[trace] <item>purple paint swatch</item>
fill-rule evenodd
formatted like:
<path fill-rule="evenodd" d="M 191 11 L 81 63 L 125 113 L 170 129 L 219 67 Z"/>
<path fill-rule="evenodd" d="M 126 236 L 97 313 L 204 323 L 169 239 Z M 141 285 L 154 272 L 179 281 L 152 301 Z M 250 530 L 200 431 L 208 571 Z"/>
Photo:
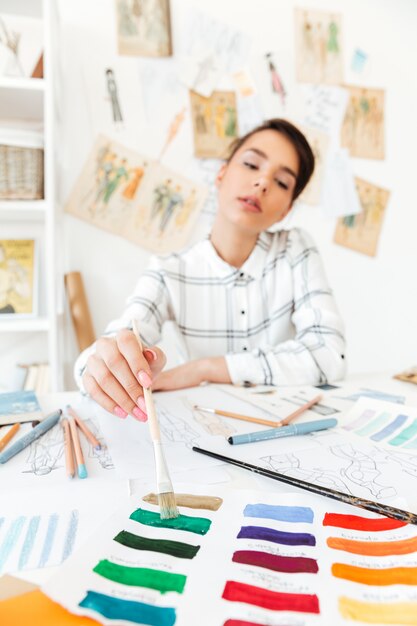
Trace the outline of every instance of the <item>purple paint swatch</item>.
<path fill-rule="evenodd" d="M 306 533 L 298 533 L 278 531 L 270 528 L 255 526 L 242 526 L 236 538 L 256 539 L 286 545 L 304 545 L 315 546 L 316 542 L 315 538 L 312 534 Z"/>
<path fill-rule="evenodd" d="M 266 518 L 286 522 L 297 522 L 312 523 L 314 518 L 314 514 L 312 509 L 308 507 L 294 506 L 266 505 L 268 504 L 257 503 L 259 504 L 248 504 L 244 510 L 244 516 L 249 517 Z"/>
<path fill-rule="evenodd" d="M 260 551 L 244 550 L 234 552 L 232 561 L 235 562 L 260 567 L 280 572 L 291 573 L 318 573 L 318 568 L 317 560 L 304 557 L 294 557 L 275 555 Z"/>

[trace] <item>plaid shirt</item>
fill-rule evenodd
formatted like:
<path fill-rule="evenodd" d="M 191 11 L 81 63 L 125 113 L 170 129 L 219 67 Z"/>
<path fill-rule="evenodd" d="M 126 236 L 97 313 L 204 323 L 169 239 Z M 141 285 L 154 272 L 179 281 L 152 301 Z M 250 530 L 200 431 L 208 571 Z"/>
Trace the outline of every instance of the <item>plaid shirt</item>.
<path fill-rule="evenodd" d="M 305 231 L 296 228 L 273 233 L 264 232 L 260 236 L 250 256 L 239 269 L 229 265 L 218 256 L 208 237 L 183 252 L 163 257 L 152 257 L 149 268 L 140 278 L 122 316 L 109 324 L 105 334 L 113 334 L 122 328 L 131 327 L 131 318 L 138 318 L 144 342 L 148 345 L 158 344 L 164 321 L 173 320 L 179 330 L 188 359 L 224 355 L 233 383 L 249 382 L 259 384 L 289 385 L 294 384 L 316 384 L 342 378 L 345 372 L 343 326 L 331 290 L 328 285 L 318 251 Z M 83 352 L 77 360 L 75 370 L 77 382 L 82 387 L 80 379 L 93 346 Z"/>

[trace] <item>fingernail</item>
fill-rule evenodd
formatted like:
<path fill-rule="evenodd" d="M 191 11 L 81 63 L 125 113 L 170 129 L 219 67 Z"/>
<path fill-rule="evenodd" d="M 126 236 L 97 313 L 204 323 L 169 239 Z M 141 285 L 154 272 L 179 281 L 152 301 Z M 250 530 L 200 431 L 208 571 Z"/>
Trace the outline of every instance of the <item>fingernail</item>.
<path fill-rule="evenodd" d="M 122 418 L 126 418 L 128 414 L 128 413 L 118 406 L 116 406 L 113 411 L 113 412 L 117 417 Z"/>
<path fill-rule="evenodd" d="M 141 385 L 145 388 L 151 387 L 152 381 L 149 375 L 143 370 L 142 370 L 138 373 L 137 377 Z"/>
<path fill-rule="evenodd" d="M 138 420 L 142 422 L 148 421 L 147 420 L 147 416 L 140 408 L 136 407 L 135 407 L 132 412 L 132 415 Z"/>
<path fill-rule="evenodd" d="M 157 355 L 155 351 L 151 349 L 146 349 L 145 348 L 144 353 L 151 355 L 153 361 L 155 361 L 157 359 Z"/>
<path fill-rule="evenodd" d="M 141 396 L 140 396 L 137 401 L 137 403 L 136 403 L 143 412 L 147 415 L 146 404 L 144 398 Z"/>

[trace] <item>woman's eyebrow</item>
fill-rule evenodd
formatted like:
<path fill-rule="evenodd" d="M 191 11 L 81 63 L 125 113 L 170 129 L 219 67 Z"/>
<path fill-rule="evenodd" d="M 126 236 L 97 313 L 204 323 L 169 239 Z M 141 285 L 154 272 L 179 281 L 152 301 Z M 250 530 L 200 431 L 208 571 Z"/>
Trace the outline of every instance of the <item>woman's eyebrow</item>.
<path fill-rule="evenodd" d="M 268 158 L 268 156 L 262 151 L 257 148 L 251 147 L 253 148 L 249 148 L 245 151 L 250 151 L 255 153 L 261 157 L 264 158 Z M 280 166 L 279 170 L 280 169 L 297 179 L 297 174 L 290 168 L 286 166 Z"/>

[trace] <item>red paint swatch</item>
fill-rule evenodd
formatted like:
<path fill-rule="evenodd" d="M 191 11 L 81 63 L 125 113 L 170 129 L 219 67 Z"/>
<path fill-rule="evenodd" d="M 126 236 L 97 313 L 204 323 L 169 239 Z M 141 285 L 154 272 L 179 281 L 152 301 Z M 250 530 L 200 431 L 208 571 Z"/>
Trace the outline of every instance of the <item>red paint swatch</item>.
<path fill-rule="evenodd" d="M 314 594 L 297 594 L 276 592 L 255 586 L 233 581 L 227 581 L 222 596 L 225 599 L 234 602 L 241 602 L 258 606 L 271 610 L 279 611 L 292 611 L 310 613 L 320 613 L 318 596 Z"/>
<path fill-rule="evenodd" d="M 316 559 L 302 557 L 294 557 L 274 555 L 262 551 L 244 550 L 234 552 L 232 562 L 241 563 L 264 568 L 280 572 L 291 573 L 318 573 L 318 567 Z"/>
<path fill-rule="evenodd" d="M 323 520 L 323 526 L 329 526 L 347 529 L 369 531 L 373 532 L 378 531 L 393 530 L 407 525 L 407 523 L 399 520 L 390 519 L 386 517 L 374 519 L 353 515 L 330 513 L 326 513 Z"/>
<path fill-rule="evenodd" d="M 414 537 L 403 540 L 397 541 L 382 542 L 358 541 L 334 537 L 329 537 L 327 540 L 327 545 L 331 548 L 338 550 L 342 550 L 351 553 L 372 556 L 385 556 L 392 555 L 409 554 L 417 551 L 417 537 Z"/>
<path fill-rule="evenodd" d="M 235 619 L 229 619 L 225 622 L 224 622 L 223 626 L 264 626 L 264 625 L 260 623 L 250 622 L 245 620 Z"/>

